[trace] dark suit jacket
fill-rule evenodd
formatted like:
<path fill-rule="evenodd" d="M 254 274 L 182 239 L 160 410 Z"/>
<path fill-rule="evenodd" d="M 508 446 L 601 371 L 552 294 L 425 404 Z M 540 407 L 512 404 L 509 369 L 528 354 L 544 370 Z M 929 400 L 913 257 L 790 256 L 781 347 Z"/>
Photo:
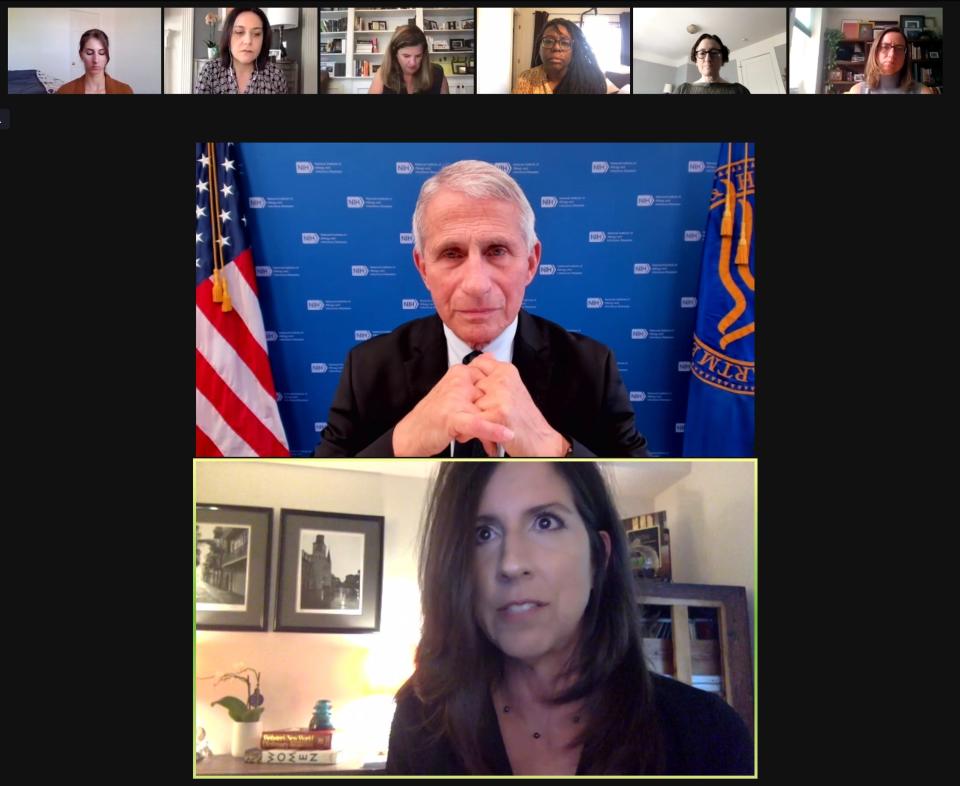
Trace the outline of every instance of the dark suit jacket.
<path fill-rule="evenodd" d="M 648 457 L 646 438 L 636 431 L 634 412 L 611 350 L 593 339 L 566 331 L 561 326 L 521 310 L 513 351 L 513 361 L 533 401 L 551 426 L 573 443 L 573 457 Z M 436 315 L 405 323 L 386 335 L 375 337 L 352 349 L 348 354 L 322 437 L 314 452 L 317 457 L 392 457 L 392 429 L 436 384 L 448 370 L 446 339 L 440 318 Z M 448 450 L 437 455 L 448 456 Z"/>

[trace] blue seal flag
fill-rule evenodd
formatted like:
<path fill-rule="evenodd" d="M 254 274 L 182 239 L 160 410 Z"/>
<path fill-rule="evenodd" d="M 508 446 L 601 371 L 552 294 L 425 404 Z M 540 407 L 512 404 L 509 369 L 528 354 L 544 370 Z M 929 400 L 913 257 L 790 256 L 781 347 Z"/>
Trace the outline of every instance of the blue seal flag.
<path fill-rule="evenodd" d="M 692 347 L 690 387 L 684 433 L 684 456 L 695 457 L 754 456 L 755 323 L 754 318 L 755 276 L 754 229 L 755 189 L 754 184 L 755 152 L 753 143 L 723 143 L 721 147 L 714 179 L 705 233 L 699 289 L 698 310 Z"/>

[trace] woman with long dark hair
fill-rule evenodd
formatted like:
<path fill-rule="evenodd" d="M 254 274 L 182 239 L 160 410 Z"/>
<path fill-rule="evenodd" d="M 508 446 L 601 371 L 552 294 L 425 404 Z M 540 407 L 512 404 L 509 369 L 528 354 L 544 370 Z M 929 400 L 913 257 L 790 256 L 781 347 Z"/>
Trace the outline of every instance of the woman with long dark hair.
<path fill-rule="evenodd" d="M 591 48 L 579 26 L 568 20 L 559 18 L 548 21 L 535 40 L 534 67 L 521 73 L 514 94 L 574 94 L 579 93 L 596 94 L 617 93 L 617 87 L 605 77 Z"/>
<path fill-rule="evenodd" d="M 220 40 L 220 54 L 218 58 L 208 61 L 201 70 L 195 89 L 196 94 L 285 94 L 289 93 L 286 78 L 279 66 L 269 60 L 269 52 L 271 45 L 271 28 L 265 13 L 259 7 L 233 7 L 226 18 Z"/>
<path fill-rule="evenodd" d="M 397 707 L 391 730 L 387 771 L 392 774 L 751 774 L 753 749 L 744 723 L 722 699 L 679 682 L 651 674 L 644 662 L 626 536 L 598 466 L 579 462 L 445 462 L 439 471 L 422 530 L 419 571 L 423 619 L 415 672 L 397 694 Z"/>
<path fill-rule="evenodd" d="M 85 71 L 84 75 L 64 84 L 57 90 L 57 94 L 132 94 L 133 90 L 129 85 L 113 78 L 105 72 L 110 59 L 110 39 L 104 31 L 95 28 L 86 31 L 81 35 L 78 52 Z"/>

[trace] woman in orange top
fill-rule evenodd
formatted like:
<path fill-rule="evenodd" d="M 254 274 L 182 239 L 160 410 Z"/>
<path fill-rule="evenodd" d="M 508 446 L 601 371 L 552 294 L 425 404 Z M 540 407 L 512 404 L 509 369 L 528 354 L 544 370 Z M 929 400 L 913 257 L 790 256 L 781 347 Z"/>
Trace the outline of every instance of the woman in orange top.
<path fill-rule="evenodd" d="M 94 28 L 84 32 L 80 38 L 79 52 L 85 71 L 84 75 L 63 85 L 57 90 L 57 94 L 132 94 L 133 90 L 129 85 L 114 79 L 107 74 L 105 69 L 110 59 L 109 50 L 109 38 L 105 32 Z"/>

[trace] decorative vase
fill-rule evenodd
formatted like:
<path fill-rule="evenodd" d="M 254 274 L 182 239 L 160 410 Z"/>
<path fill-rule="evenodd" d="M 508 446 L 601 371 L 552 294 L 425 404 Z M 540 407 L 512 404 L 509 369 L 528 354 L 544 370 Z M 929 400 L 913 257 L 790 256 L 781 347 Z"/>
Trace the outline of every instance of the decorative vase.
<path fill-rule="evenodd" d="M 217 56 L 217 47 L 207 47 L 207 53 L 208 59 L 215 59 Z"/>
<path fill-rule="evenodd" d="M 247 749 L 260 747 L 263 724 L 261 720 L 255 722 L 233 722 L 231 746 L 231 756 L 239 758 L 243 758 Z"/>

